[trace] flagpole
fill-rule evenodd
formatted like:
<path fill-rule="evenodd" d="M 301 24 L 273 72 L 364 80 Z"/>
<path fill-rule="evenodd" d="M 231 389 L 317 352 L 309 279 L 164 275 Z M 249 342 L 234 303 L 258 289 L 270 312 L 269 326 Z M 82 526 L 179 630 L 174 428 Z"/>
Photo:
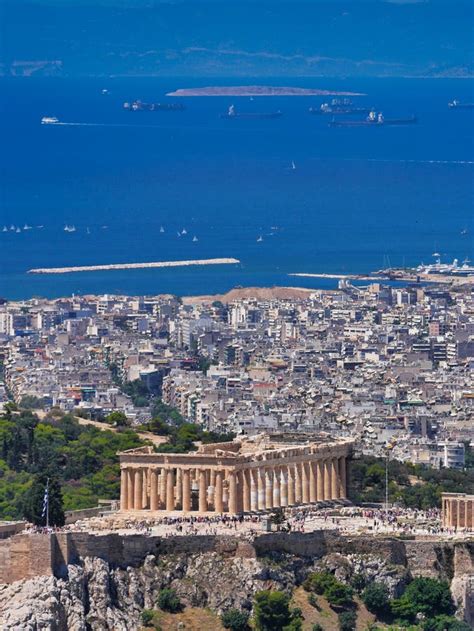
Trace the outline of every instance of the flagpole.
<path fill-rule="evenodd" d="M 49 528 L 49 478 L 47 478 L 47 496 L 46 515 L 46 528 Z"/>

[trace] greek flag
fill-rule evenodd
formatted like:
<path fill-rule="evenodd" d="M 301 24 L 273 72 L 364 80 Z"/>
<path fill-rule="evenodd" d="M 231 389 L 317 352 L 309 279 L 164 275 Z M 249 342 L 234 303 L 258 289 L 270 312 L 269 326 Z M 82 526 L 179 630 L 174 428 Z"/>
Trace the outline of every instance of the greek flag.
<path fill-rule="evenodd" d="M 43 500 L 43 504 L 42 517 L 45 517 L 47 513 L 48 508 L 49 496 L 49 479 L 46 486 Z"/>

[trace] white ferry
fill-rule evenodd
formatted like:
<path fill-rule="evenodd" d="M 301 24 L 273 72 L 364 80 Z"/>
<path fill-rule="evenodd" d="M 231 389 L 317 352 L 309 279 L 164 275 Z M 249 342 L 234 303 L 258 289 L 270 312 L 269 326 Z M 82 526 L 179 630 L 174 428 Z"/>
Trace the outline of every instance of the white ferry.
<path fill-rule="evenodd" d="M 46 117 L 48 116 L 41 118 L 41 124 L 55 124 L 59 123 L 59 119 L 55 117 Z"/>

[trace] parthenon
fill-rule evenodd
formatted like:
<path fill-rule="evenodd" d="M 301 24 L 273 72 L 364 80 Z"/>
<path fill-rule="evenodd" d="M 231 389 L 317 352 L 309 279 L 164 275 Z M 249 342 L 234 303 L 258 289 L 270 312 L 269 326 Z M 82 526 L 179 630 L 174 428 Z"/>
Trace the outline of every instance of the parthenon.
<path fill-rule="evenodd" d="M 452 528 L 470 530 L 474 531 L 474 495 L 458 493 L 442 493 L 442 524 L 444 528 Z"/>
<path fill-rule="evenodd" d="M 346 462 L 351 453 L 353 442 L 347 439 L 337 441 L 325 439 L 316 441 L 314 436 L 298 435 L 298 439 L 286 435 L 260 436 L 223 443 L 201 445 L 197 451 L 183 454 L 173 453 L 155 453 L 152 447 L 147 446 L 120 452 L 121 482 L 120 511 L 151 511 L 237 514 L 332 500 L 344 500 L 347 496 L 347 471 Z"/>

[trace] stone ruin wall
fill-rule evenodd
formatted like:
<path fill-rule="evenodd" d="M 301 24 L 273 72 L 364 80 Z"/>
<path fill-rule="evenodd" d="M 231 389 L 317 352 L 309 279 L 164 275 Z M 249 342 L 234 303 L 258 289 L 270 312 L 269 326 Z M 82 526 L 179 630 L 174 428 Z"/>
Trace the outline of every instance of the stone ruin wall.
<path fill-rule="evenodd" d="M 391 563 L 408 567 L 412 574 L 444 578 L 449 581 L 456 577 L 474 577 L 474 542 L 404 541 L 397 539 L 358 536 L 343 537 L 334 532 L 320 531 L 311 533 L 267 533 L 259 536 L 251 543 L 230 535 L 182 536 L 164 538 L 135 535 L 74 533 L 60 533 L 48 535 L 34 534 L 21 534 L 0 542 L 0 583 L 8 583 L 37 576 L 66 576 L 68 564 L 74 564 L 87 557 L 96 557 L 104 560 L 116 567 L 139 566 L 148 554 L 159 556 L 213 552 L 230 557 L 260 557 L 276 551 L 302 557 L 322 557 L 329 553 L 352 554 L 369 554 L 385 558 Z"/>

